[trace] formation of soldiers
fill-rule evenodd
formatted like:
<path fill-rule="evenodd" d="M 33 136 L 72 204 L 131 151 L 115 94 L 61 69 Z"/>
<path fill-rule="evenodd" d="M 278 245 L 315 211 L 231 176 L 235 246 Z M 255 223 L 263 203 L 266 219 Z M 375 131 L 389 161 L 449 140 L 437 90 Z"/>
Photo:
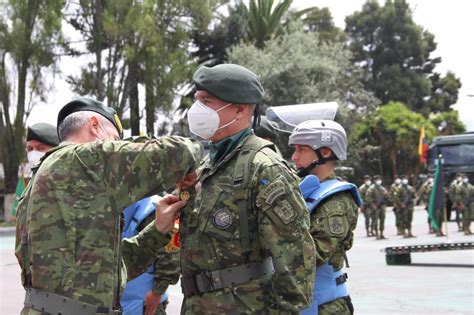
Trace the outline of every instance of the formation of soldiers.
<path fill-rule="evenodd" d="M 372 178 L 368 175 L 364 175 L 364 182 L 359 188 L 364 203 L 360 210 L 364 214 L 367 237 L 375 236 L 378 239 L 384 239 L 384 225 L 386 209 L 387 204 L 392 204 L 395 217 L 395 223 L 397 230 L 397 234 L 407 238 L 416 236 L 412 233 L 412 226 L 414 206 L 416 201 L 423 204 L 428 214 L 431 194 L 434 184 L 433 175 L 429 174 L 421 185 L 417 192 L 409 183 L 408 175 L 396 176 L 388 190 L 383 186 L 381 177 L 377 175 Z M 471 235 L 470 225 L 474 217 L 474 185 L 470 185 L 468 176 L 464 174 L 456 174 L 453 180 L 448 187 L 449 197 L 452 203 L 452 208 L 456 214 L 456 220 L 458 227 L 458 231 L 462 232 L 466 235 Z M 444 236 L 441 228 L 444 221 L 445 211 L 437 209 L 434 215 L 439 227 L 436 232 L 433 228 L 432 221 L 429 215 L 427 220 L 428 226 L 428 230 L 430 234 L 436 233 L 437 236 Z"/>

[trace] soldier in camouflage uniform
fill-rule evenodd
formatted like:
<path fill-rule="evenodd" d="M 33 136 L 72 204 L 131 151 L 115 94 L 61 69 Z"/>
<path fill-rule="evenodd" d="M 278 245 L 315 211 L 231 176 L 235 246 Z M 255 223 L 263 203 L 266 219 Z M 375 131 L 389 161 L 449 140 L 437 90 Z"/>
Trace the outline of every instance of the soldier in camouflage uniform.
<path fill-rule="evenodd" d="M 401 185 L 401 180 L 398 175 L 396 175 L 393 182 L 390 187 L 389 192 L 389 199 L 391 203 L 393 206 L 393 210 L 395 217 L 395 223 L 397 230 L 397 235 L 403 235 L 401 224 L 400 216 L 396 201 L 398 192 Z"/>
<path fill-rule="evenodd" d="M 469 219 L 465 220 L 464 216 L 469 216 L 469 211 L 468 206 L 470 194 L 470 187 L 469 180 L 466 175 L 462 175 L 461 180 L 455 186 L 453 196 L 453 206 L 460 212 L 462 220 L 462 230 L 468 235 L 467 231 L 465 227 L 469 221 Z"/>
<path fill-rule="evenodd" d="M 468 184 L 469 190 L 469 196 L 468 198 L 466 207 L 463 218 L 463 226 L 464 234 L 467 235 L 472 235 L 470 228 L 471 223 L 474 219 L 474 185 Z"/>
<path fill-rule="evenodd" d="M 374 183 L 370 186 L 366 193 L 366 206 L 371 208 L 371 227 L 372 231 L 375 231 L 375 235 L 377 239 L 385 239 L 385 236 L 383 234 L 386 209 L 386 199 L 388 196 L 388 192 L 382 185 L 382 180 L 381 176 L 377 175 L 373 179 Z"/>
<path fill-rule="evenodd" d="M 63 142 L 45 155 L 23 195 L 18 208 L 15 252 L 22 270 L 23 284 L 26 290 L 25 305 L 22 314 L 120 314 L 119 298 L 121 289 L 127 279 L 127 272 L 130 279 L 145 271 L 156 256 L 157 251 L 170 241 L 164 234 L 172 229 L 177 212 L 186 202 L 178 202 L 172 207 L 156 211 L 156 222 L 150 224 L 134 238 L 120 241 L 122 223 L 121 212 L 125 207 L 147 195 L 171 188 L 187 173 L 195 168 L 201 157 L 201 147 L 182 137 L 165 137 L 158 139 L 138 138 L 135 142 L 117 141 L 123 135 L 120 122 L 113 109 L 106 107 L 101 103 L 90 99 L 81 98 L 64 105 L 58 116 L 58 133 Z M 159 201 L 165 203 L 176 201 L 176 197 L 168 196 Z"/>
<path fill-rule="evenodd" d="M 322 315 L 331 314 L 353 314 L 353 306 L 346 286 L 347 274 L 343 273 L 342 269 L 347 261 L 346 253 L 353 246 L 353 232 L 357 225 L 358 209 L 361 203 L 361 198 L 355 185 L 337 180 L 334 174 L 337 160 L 345 160 L 347 147 L 346 133 L 342 126 L 333 121 L 325 120 L 313 120 L 300 123 L 292 133 L 289 139 L 289 144 L 295 148 L 292 159 L 299 170 L 298 174 L 304 178 L 300 186 L 311 214 L 311 234 L 316 245 L 316 275 L 312 307 L 301 313 L 305 315 L 318 313 Z M 311 186 L 306 183 L 316 181 Z"/>
<path fill-rule="evenodd" d="M 396 195 L 396 202 L 397 208 L 399 212 L 401 223 L 402 230 L 404 238 L 410 237 L 414 237 L 411 230 L 412 222 L 413 218 L 414 204 L 414 189 L 408 182 L 408 176 L 402 174 L 401 179 L 401 184 Z"/>
<path fill-rule="evenodd" d="M 374 236 L 373 231 L 370 230 L 371 226 L 370 220 L 371 218 L 371 210 L 369 206 L 367 205 L 366 200 L 366 194 L 372 183 L 371 182 L 371 178 L 369 175 L 365 175 L 364 178 L 364 184 L 363 184 L 359 187 L 359 191 L 363 201 L 363 205 L 361 207 L 361 211 L 364 215 L 366 232 L 367 237 Z"/>
<path fill-rule="evenodd" d="M 275 148 L 277 153 L 281 155 L 281 153 L 276 143 L 278 132 L 274 127 L 270 121 L 265 117 L 267 116 L 261 116 L 261 120 L 255 131 L 255 135 L 266 140 L 271 142 L 275 144 Z"/>
<path fill-rule="evenodd" d="M 28 171 L 26 177 L 31 178 L 31 170 L 39 161 L 44 155 L 47 151 L 55 147 L 59 144 L 59 139 L 57 134 L 57 130 L 55 126 L 45 123 L 39 123 L 31 125 L 27 128 L 26 143 L 26 147 L 28 162 Z"/>
<path fill-rule="evenodd" d="M 452 209 L 455 210 L 456 216 L 456 222 L 458 227 L 458 231 L 462 231 L 462 218 L 463 204 L 459 199 L 459 194 L 457 194 L 458 188 L 459 185 L 462 184 L 462 174 L 458 173 L 453 180 L 449 186 L 448 193 L 448 194 L 452 202 Z"/>
<path fill-rule="evenodd" d="M 314 277 L 315 255 L 314 243 L 309 232 L 309 216 L 298 186 L 298 178 L 275 151 L 273 144 L 254 135 L 250 127 L 253 115 L 258 116 L 258 104 L 263 100 L 263 89 L 257 76 L 246 68 L 231 64 L 223 64 L 211 68 L 203 66 L 196 71 L 193 77 L 196 87 L 195 102 L 187 113 L 190 131 L 199 137 L 211 140 L 210 151 L 199 168 L 195 192 L 191 191 L 192 201 L 181 213 L 180 222 L 181 244 L 181 283 L 184 295 L 182 314 L 260 314 L 267 313 L 296 314 L 311 303 L 311 296 Z"/>
<path fill-rule="evenodd" d="M 429 206 L 430 198 L 434 183 L 433 182 L 433 176 L 428 174 L 427 178 L 421 186 L 417 194 L 419 200 L 423 202 L 423 203 L 427 212 L 429 211 Z M 431 223 L 431 219 L 428 215 L 429 234 L 435 233 Z"/>

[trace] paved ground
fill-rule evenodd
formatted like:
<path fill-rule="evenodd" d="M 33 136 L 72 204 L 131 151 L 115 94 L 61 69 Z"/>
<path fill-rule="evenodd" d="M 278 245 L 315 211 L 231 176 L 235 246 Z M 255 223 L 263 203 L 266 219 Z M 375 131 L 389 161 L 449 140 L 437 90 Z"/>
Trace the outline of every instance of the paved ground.
<path fill-rule="evenodd" d="M 380 252 L 383 247 L 410 244 L 435 243 L 446 242 L 447 238 L 438 238 L 427 234 L 426 213 L 419 208 L 414 215 L 414 232 L 418 237 L 411 239 L 404 239 L 395 235 L 394 220 L 392 211 L 387 212 L 387 231 L 388 240 L 377 240 L 366 238 L 363 226 L 363 217 L 360 217 L 354 248 L 348 253 L 350 266 L 348 270 L 351 295 L 356 309 L 356 314 L 414 314 L 419 315 L 450 314 L 474 314 L 474 250 L 421 253 L 412 254 L 412 266 L 386 266 L 384 253 Z M 3 229 L 0 233 L 0 315 L 19 314 L 23 300 L 24 292 L 20 284 L 19 268 L 13 255 L 14 239 L 13 232 Z M 182 297 L 179 286 L 173 286 L 170 290 L 170 304 L 168 310 L 168 314 L 178 314 Z M 474 241 L 474 237 L 463 235 L 456 231 L 455 223 L 449 223 L 450 242 L 465 241 Z"/>

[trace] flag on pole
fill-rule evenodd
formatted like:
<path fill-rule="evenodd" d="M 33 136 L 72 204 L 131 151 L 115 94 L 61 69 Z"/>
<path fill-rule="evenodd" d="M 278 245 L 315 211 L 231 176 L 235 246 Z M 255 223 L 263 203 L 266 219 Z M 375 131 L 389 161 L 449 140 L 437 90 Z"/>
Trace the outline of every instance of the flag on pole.
<path fill-rule="evenodd" d="M 426 140 L 425 129 L 423 125 L 420 130 L 419 144 L 418 149 L 418 154 L 420 157 L 420 163 L 422 164 L 426 164 L 426 157 L 428 149 L 427 138 Z"/>
<path fill-rule="evenodd" d="M 17 207 L 18 207 L 19 200 L 26 186 L 26 182 L 24 177 L 25 176 L 21 175 L 20 176 L 17 183 L 15 195 L 15 199 L 12 206 L 11 213 L 12 216 L 16 216 Z"/>
<path fill-rule="evenodd" d="M 437 222 L 438 219 L 442 220 L 440 216 L 435 215 L 439 211 L 443 214 L 445 206 L 444 181 L 444 177 L 442 163 L 442 156 L 440 155 L 436 161 L 436 167 L 434 177 L 434 183 L 433 188 L 431 192 L 429 203 L 429 209 L 428 213 L 432 223 L 432 227 L 437 231 L 443 222 Z"/>

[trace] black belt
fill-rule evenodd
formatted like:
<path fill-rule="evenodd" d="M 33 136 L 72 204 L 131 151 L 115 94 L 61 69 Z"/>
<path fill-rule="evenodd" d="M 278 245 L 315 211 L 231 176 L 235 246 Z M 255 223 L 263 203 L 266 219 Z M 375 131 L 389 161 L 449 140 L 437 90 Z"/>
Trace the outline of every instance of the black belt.
<path fill-rule="evenodd" d="M 243 284 L 266 275 L 270 275 L 274 273 L 273 263 L 271 257 L 267 257 L 262 261 L 258 262 L 254 262 L 247 264 L 219 270 L 204 272 L 194 275 L 183 275 L 181 278 L 181 285 L 184 296 L 187 297 L 197 294 L 205 293 L 225 288 L 230 286 Z"/>
<path fill-rule="evenodd" d="M 82 315 L 109 314 L 107 315 L 118 315 L 122 314 L 122 310 L 111 310 L 107 307 L 103 307 L 83 302 L 66 297 L 56 294 L 42 291 L 35 289 L 26 289 L 24 306 L 35 310 L 53 314 Z"/>

